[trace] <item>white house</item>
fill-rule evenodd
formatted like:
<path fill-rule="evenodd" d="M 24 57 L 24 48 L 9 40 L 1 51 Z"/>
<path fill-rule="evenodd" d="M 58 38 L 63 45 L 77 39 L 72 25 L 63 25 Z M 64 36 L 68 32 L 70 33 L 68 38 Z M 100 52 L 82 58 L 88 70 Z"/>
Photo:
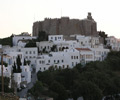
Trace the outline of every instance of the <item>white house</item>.
<path fill-rule="evenodd" d="M 22 82 L 21 79 L 21 73 L 14 73 L 14 80 L 17 85 L 18 88 L 20 88 L 20 83 Z"/>
<path fill-rule="evenodd" d="M 50 52 L 52 47 L 53 47 L 54 43 L 51 41 L 40 41 L 42 42 L 37 42 L 36 44 L 39 49 L 39 53 L 41 51 L 43 51 L 43 49 L 48 52 Z"/>
<path fill-rule="evenodd" d="M 97 60 L 98 61 L 102 61 L 106 58 L 107 54 L 111 51 L 109 49 L 105 49 L 103 46 L 103 44 L 102 44 L 97 47 L 99 48 L 92 48 L 90 49 L 94 52 L 94 56 L 95 62 Z"/>
<path fill-rule="evenodd" d="M 22 48 L 20 49 L 23 54 L 23 56 L 26 60 L 30 60 L 31 61 L 30 65 L 31 63 L 31 66 L 35 67 L 36 65 L 36 59 L 38 55 L 38 51 L 37 47 L 31 47 L 29 48 Z"/>
<path fill-rule="evenodd" d="M 25 47 L 25 46 L 28 42 L 28 40 L 19 40 L 18 42 L 18 46 L 21 47 Z"/>
<path fill-rule="evenodd" d="M 76 35 L 76 39 L 79 43 L 81 48 L 82 47 L 83 49 L 83 47 L 88 48 L 93 47 L 100 44 L 99 37 L 87 36 L 80 35 Z"/>
<path fill-rule="evenodd" d="M 22 78 L 21 79 L 22 81 L 26 81 L 28 83 L 32 82 L 31 81 L 31 70 L 30 66 L 26 65 L 27 66 L 23 65 L 25 66 L 21 66 L 22 72 L 21 71 Z"/>
<path fill-rule="evenodd" d="M 116 51 L 120 51 L 120 40 L 114 37 L 115 36 L 111 36 L 107 38 L 106 37 L 107 44 L 106 45 L 111 47 L 111 50 Z"/>
<path fill-rule="evenodd" d="M 15 61 L 16 64 L 16 60 L 18 56 L 20 57 L 22 65 L 24 61 L 24 59 L 23 52 L 9 52 L 8 54 L 11 58 L 12 56 L 12 63 L 13 65 Z"/>
<path fill-rule="evenodd" d="M 92 61 L 94 61 L 94 53 L 91 49 L 87 48 L 77 48 L 75 49 L 79 51 L 80 59 L 80 63 L 83 64 L 83 65 Z"/>
<path fill-rule="evenodd" d="M 52 42 L 59 41 L 63 41 L 63 35 L 49 35 L 48 37 L 48 41 L 54 41 Z"/>
<path fill-rule="evenodd" d="M 11 78 L 12 70 L 12 66 L 8 65 L 10 66 L 6 67 L 3 65 L 3 75 L 4 77 L 8 77 L 10 79 L 9 88 L 11 87 Z M 0 77 L 2 75 L 1 72 L 1 68 L 2 66 L 0 64 Z"/>
<path fill-rule="evenodd" d="M 18 46 L 19 39 L 20 40 L 29 40 L 36 39 L 38 37 L 34 37 L 27 33 L 28 32 L 24 32 L 19 35 L 14 35 L 12 39 L 13 43 L 13 46 Z"/>
<path fill-rule="evenodd" d="M 58 52 L 51 52 L 47 55 L 48 54 L 40 55 L 38 56 L 37 61 L 36 72 L 40 71 L 39 70 L 43 71 L 48 69 L 50 66 L 54 66 L 56 68 L 62 68 L 62 69 L 66 68 L 70 67 L 68 68 L 73 68 L 76 64 L 80 63 L 80 62 L 79 58 L 80 60 L 79 53 L 76 49 L 64 49 L 64 51 Z"/>

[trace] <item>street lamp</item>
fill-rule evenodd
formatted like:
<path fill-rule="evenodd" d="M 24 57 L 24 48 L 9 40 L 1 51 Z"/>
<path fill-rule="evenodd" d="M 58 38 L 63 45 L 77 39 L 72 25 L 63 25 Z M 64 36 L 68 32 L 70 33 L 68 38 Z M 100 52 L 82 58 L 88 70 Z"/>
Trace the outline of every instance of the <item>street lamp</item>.
<path fill-rule="evenodd" d="M 1 70 L 2 82 L 2 94 L 4 94 L 4 83 L 3 70 L 3 52 L 2 48 L 0 48 L 1 60 Z"/>

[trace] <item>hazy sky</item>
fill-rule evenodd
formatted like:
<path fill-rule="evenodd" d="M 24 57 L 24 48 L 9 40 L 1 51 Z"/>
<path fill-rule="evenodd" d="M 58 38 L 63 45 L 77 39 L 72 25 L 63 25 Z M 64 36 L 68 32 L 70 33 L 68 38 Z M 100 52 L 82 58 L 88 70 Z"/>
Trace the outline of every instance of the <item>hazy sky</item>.
<path fill-rule="evenodd" d="M 34 21 L 37 21 L 42 20 L 46 17 L 53 18 L 59 18 L 62 16 L 68 16 L 71 18 L 75 18 L 82 19 L 86 18 L 88 12 L 92 12 L 92 16 L 97 23 L 97 29 L 98 31 L 101 30 L 106 32 L 109 36 L 113 35 L 118 38 L 120 38 L 120 11 L 119 13 L 120 7 L 120 0 L 0 0 L 0 38 L 6 37 L 11 35 L 12 33 L 15 34 L 19 34 L 22 32 L 27 32 L 32 33 L 32 26 Z"/>

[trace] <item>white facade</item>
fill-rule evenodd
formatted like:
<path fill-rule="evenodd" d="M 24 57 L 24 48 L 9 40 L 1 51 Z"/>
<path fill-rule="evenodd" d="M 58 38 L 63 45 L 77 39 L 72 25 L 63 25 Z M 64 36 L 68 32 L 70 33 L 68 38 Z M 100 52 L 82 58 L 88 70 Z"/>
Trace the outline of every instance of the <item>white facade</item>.
<path fill-rule="evenodd" d="M 3 64 L 3 75 L 7 77 L 11 78 L 11 76 L 12 66 L 5 67 Z M 1 75 L 1 64 L 0 66 L 0 77 Z"/>
<path fill-rule="evenodd" d="M 42 71 L 47 70 L 50 66 L 54 66 L 56 68 L 69 68 L 67 67 L 72 68 L 77 64 L 80 63 L 79 56 L 79 52 L 77 50 L 73 49 L 64 49 L 64 51 L 62 52 L 52 52 L 48 54 L 50 55 L 41 55 L 37 58 L 37 62 L 36 71 L 37 73 L 40 69 Z"/>
<path fill-rule="evenodd" d="M 12 65 L 12 57 L 7 55 L 3 55 L 3 62 L 7 63 L 8 67 L 10 65 Z M 1 61 L 1 55 L 0 57 L 0 63 Z"/>
<path fill-rule="evenodd" d="M 0 48 L 2 48 L 2 45 L 0 43 Z"/>
<path fill-rule="evenodd" d="M 86 48 L 91 48 L 96 46 L 100 44 L 99 37 L 86 36 L 80 35 L 76 35 L 76 39 L 79 43 L 81 48 L 82 47 L 86 47 L 84 48 L 88 47 Z"/>
<path fill-rule="evenodd" d="M 79 47 L 80 46 L 78 42 L 75 40 L 71 40 L 67 41 L 58 41 L 53 43 L 57 46 L 57 51 L 62 51 L 62 48 L 66 49 L 70 49 Z"/>
<path fill-rule="evenodd" d="M 49 35 L 48 37 L 48 41 L 54 41 L 52 42 L 57 41 L 63 41 L 63 35 Z"/>
<path fill-rule="evenodd" d="M 108 49 L 103 48 L 103 47 L 102 43 L 98 48 L 91 48 L 91 49 L 94 53 L 95 61 L 103 61 L 106 57 L 109 52 L 111 51 Z"/>
<path fill-rule="evenodd" d="M 32 82 L 31 81 L 31 70 L 30 66 L 26 65 L 27 66 L 21 66 L 22 72 L 21 73 L 22 77 L 22 81 L 26 81 L 28 83 Z"/>
<path fill-rule="evenodd" d="M 84 64 L 83 65 L 92 61 L 94 61 L 94 52 L 88 48 L 77 48 L 75 49 L 79 51 L 80 59 L 80 63 Z"/>
<path fill-rule="evenodd" d="M 4 77 L 8 77 L 10 79 L 9 88 L 11 88 L 11 78 L 12 70 L 12 66 L 5 67 L 3 64 L 3 75 Z M 0 64 L 0 77 L 2 75 L 1 72 L 1 68 L 2 66 Z"/>
<path fill-rule="evenodd" d="M 36 59 L 38 55 L 38 49 L 36 47 L 32 47 L 30 48 L 23 48 L 19 49 L 22 51 L 20 52 L 23 52 L 24 57 L 26 60 L 30 60 L 32 62 L 30 63 L 34 68 L 36 65 Z"/>
<path fill-rule="evenodd" d="M 14 35 L 12 40 L 13 42 L 13 46 L 18 46 L 18 41 L 21 40 L 29 40 L 36 39 L 36 37 L 33 37 L 28 34 L 21 34 L 19 35 Z"/>
<path fill-rule="evenodd" d="M 112 47 L 111 48 L 111 50 L 116 51 L 120 51 L 120 40 L 114 37 L 115 36 L 111 36 L 107 38 L 106 37 L 107 45 L 108 46 Z"/>
<path fill-rule="evenodd" d="M 18 42 L 18 46 L 21 47 L 25 47 L 25 45 L 29 42 L 26 42 L 21 40 L 19 41 Z"/>
<path fill-rule="evenodd" d="M 24 61 L 24 59 L 23 52 L 11 52 L 7 54 L 11 57 L 12 57 L 12 63 L 13 65 L 15 61 L 16 64 L 16 60 L 19 55 L 20 57 L 22 65 Z"/>
<path fill-rule="evenodd" d="M 37 42 L 36 44 L 39 49 L 39 53 L 41 50 L 42 52 L 44 48 L 46 50 L 44 51 L 50 52 L 52 47 L 53 47 L 54 43 L 51 41 L 40 41 L 42 42 Z"/>
<path fill-rule="evenodd" d="M 17 85 L 18 89 L 20 87 L 21 79 L 21 73 L 14 73 L 14 80 Z"/>

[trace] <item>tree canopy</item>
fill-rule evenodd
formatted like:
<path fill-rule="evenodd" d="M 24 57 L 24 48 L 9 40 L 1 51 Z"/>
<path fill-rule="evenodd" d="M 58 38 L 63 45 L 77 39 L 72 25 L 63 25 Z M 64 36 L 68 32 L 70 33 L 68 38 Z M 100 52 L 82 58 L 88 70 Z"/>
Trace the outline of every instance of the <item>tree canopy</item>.
<path fill-rule="evenodd" d="M 44 88 L 45 87 L 47 88 L 46 92 L 42 92 L 40 93 L 54 98 L 54 100 L 64 100 L 70 98 L 74 98 L 74 100 L 77 100 L 77 98 L 82 96 L 84 99 L 85 100 L 100 100 L 105 96 L 117 97 L 115 96 L 120 93 L 120 56 L 120 52 L 110 52 L 107 57 L 104 61 L 99 61 L 91 62 L 83 66 L 80 64 L 78 64 L 73 68 L 72 69 L 68 68 L 60 70 L 61 69 L 55 69 L 53 66 L 47 70 L 43 72 L 39 71 L 37 74 L 38 78 L 38 81 L 42 83 Z"/>

